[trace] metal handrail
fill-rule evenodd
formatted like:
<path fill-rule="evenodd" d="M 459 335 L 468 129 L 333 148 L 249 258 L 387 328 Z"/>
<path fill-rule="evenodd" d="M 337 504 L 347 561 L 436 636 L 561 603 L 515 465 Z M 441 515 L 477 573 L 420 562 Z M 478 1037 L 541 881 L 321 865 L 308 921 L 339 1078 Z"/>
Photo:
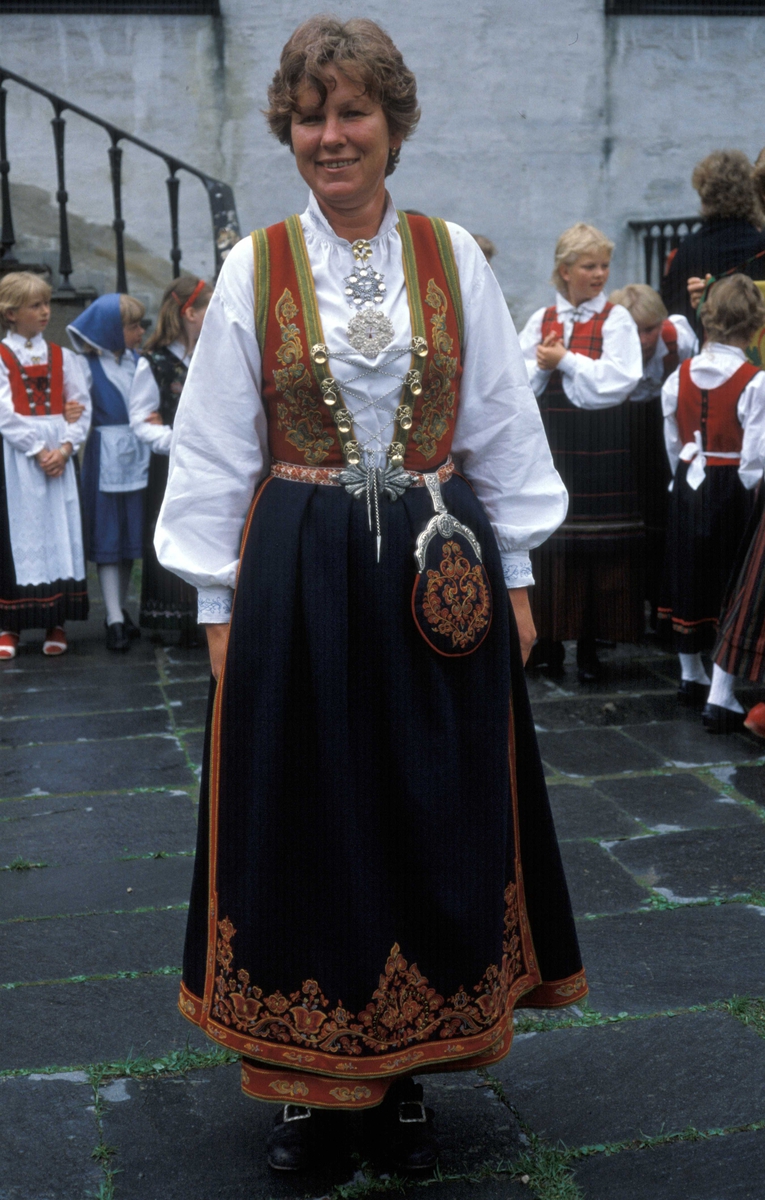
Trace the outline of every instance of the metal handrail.
<path fill-rule="evenodd" d="M 658 218 L 651 220 L 630 220 L 627 225 L 636 234 L 643 237 L 643 244 L 645 271 L 645 282 L 652 286 L 654 264 L 657 268 L 657 283 L 661 281 L 666 259 L 667 253 L 677 249 L 684 236 L 696 231 L 702 224 L 701 216 L 694 217 Z"/>
<path fill-rule="evenodd" d="M 67 205 L 69 199 L 65 179 L 65 120 L 62 114 L 69 111 L 104 129 L 109 135 L 108 157 L 113 196 L 114 219 L 112 223 L 116 247 L 116 292 L 127 292 L 124 242 L 125 224 L 122 213 L 121 142 L 128 142 L 164 161 L 169 172 L 166 182 L 170 212 L 171 244 L 170 256 L 174 277 L 179 274 L 182 255 L 179 237 L 178 221 L 180 180 L 177 171 L 185 171 L 201 181 L 207 192 L 211 212 L 216 275 L 228 251 L 239 238 L 240 232 L 233 190 L 228 184 L 169 154 L 0 65 L 0 202 L 2 206 L 2 221 L 0 227 L 0 264 L 16 262 L 12 249 L 16 242 L 10 198 L 10 163 L 8 158 L 6 124 L 7 89 L 3 85 L 7 79 L 47 98 L 56 113 L 52 121 L 57 174 L 56 198 L 59 208 L 59 273 L 63 281 L 59 290 L 74 292 L 69 278 L 73 271 L 70 248 Z"/>

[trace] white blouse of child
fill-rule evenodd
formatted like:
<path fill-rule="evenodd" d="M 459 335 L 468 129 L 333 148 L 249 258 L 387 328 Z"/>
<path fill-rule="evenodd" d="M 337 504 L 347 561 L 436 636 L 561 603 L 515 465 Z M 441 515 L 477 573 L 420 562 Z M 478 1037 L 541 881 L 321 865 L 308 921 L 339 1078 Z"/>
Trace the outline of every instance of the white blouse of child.
<path fill-rule="evenodd" d="M 79 359 L 72 351 L 63 348 L 63 390 L 65 400 L 75 400 L 84 406 L 84 412 L 76 423 L 67 423 L 63 416 L 28 417 L 15 412 L 8 375 L 5 365 L 0 362 L 0 435 L 7 444 L 31 458 L 44 449 L 56 449 L 65 441 L 69 441 L 75 453 L 86 439 L 91 419 L 91 400 Z M 34 366 L 48 362 L 48 344 L 41 333 L 30 340 L 11 332 L 3 339 L 23 367 Z"/>
<path fill-rule="evenodd" d="M 642 354 L 636 325 L 628 311 L 622 305 L 614 305 L 603 324 L 603 349 L 600 359 L 591 359 L 582 354 L 567 352 L 559 364 L 564 392 L 571 403 L 584 410 L 613 407 L 625 401 L 639 382 L 643 372 Z M 546 308 L 540 308 L 529 318 L 519 338 L 532 389 L 537 397 L 542 395 L 552 373 L 538 368 L 535 351 L 542 341 L 542 322 Z M 555 299 L 558 320 L 563 324 L 563 345 L 569 346 L 575 323 L 587 322 L 604 309 L 607 299 L 602 292 L 576 307 L 558 292 Z"/>
<path fill-rule="evenodd" d="M 744 389 L 737 404 L 737 415 L 744 432 L 738 474 L 746 489 L 754 488 L 763 476 L 763 455 L 765 451 L 765 372 L 759 371 Z M 744 351 L 737 347 L 708 341 L 693 360 L 690 371 L 692 381 L 700 388 L 713 389 L 724 384 L 747 359 Z M 678 368 L 666 381 L 661 393 L 666 448 L 673 477 L 676 471 L 683 444 L 679 434 L 676 416 L 680 376 Z"/>
<path fill-rule="evenodd" d="M 269 470 L 267 420 L 260 395 L 261 359 L 254 328 L 253 253 L 249 237 L 233 247 L 224 264 L 196 348 L 174 424 L 169 481 L 157 527 L 155 545 L 160 563 L 199 589 L 199 621 L 221 624 L 229 619 L 243 525 L 256 486 Z M 462 227 L 448 224 L 460 278 L 465 316 L 465 351 L 451 455 L 482 501 L 497 538 L 507 586 L 520 587 L 533 583 L 529 555 L 564 520 L 568 495 L 553 463 L 505 299 L 478 245 Z M 327 345 L 344 353 L 344 361 L 332 360 L 333 374 L 342 384 L 370 365 L 350 348 L 346 334 L 350 313 L 342 282 L 354 265 L 349 242 L 334 234 L 312 195 L 301 219 Z M 386 277 L 385 311 L 396 329 L 395 346 L 407 346 L 412 336 L 396 211 L 389 198 L 383 222 L 372 242 L 372 265 Z M 398 396 L 388 376 L 373 374 L 363 380 L 372 406 L 345 394 L 357 431 L 383 464 Z M 385 350 L 376 362 L 386 362 Z"/>
<path fill-rule="evenodd" d="M 637 387 L 630 397 L 631 402 L 643 402 L 660 397 L 664 376 L 664 359 L 668 351 L 665 343 L 660 335 L 653 357 L 644 367 L 643 375 Z M 675 328 L 677 336 L 677 352 L 680 363 L 698 353 L 698 339 L 686 317 L 681 314 L 673 314 L 668 318 Z"/>
<path fill-rule="evenodd" d="M 147 358 L 141 357 L 138 362 L 130 393 L 128 408 L 131 428 L 138 439 L 151 447 L 153 453 L 169 455 L 172 436 L 172 426 L 149 424 L 146 418 L 159 410 L 160 404 L 159 388 Z M 191 354 L 182 341 L 178 340 L 169 345 L 168 349 L 187 367 L 191 364 Z"/>

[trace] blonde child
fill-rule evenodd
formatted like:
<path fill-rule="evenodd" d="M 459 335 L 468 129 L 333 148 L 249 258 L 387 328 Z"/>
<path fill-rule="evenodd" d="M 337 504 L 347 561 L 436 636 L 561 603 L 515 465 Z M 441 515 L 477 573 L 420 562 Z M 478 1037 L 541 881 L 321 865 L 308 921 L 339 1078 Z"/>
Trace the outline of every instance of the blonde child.
<path fill-rule="evenodd" d="M 51 288 L 38 274 L 14 271 L 0 280 L 0 324 L 6 332 L 0 347 L 0 662 L 15 658 L 22 629 L 44 628 L 43 654 L 58 657 L 68 650 L 64 621 L 87 619 L 88 603 L 79 494 L 74 455 L 86 437 L 90 422 L 90 401 L 75 355 L 45 340 L 43 334 L 50 317 Z"/>
<path fill-rule="evenodd" d="M 701 352 L 685 362 L 669 377 L 662 390 L 666 448 L 674 480 L 670 503 L 662 603 L 658 616 L 670 623 L 681 666 L 680 698 L 689 704 L 703 704 L 710 683 L 700 656 L 714 642 L 722 600 L 751 511 L 752 490 L 761 479 L 760 444 L 765 428 L 765 374 L 746 359 L 746 347 L 753 333 L 765 322 L 765 303 L 755 284 L 743 274 L 733 274 L 712 285 L 700 315 L 707 339 Z M 742 715 L 713 701 L 704 708 L 704 725 L 714 733 L 742 726 Z"/>
<path fill-rule="evenodd" d="M 608 302 L 604 290 L 608 280 L 613 243 L 595 227 L 580 222 L 563 233 L 556 246 L 552 281 L 556 288 L 555 303 L 534 313 L 519 336 L 531 385 L 538 399 L 555 463 L 570 493 L 567 520 L 532 557 L 536 582 L 531 605 L 540 642 L 536 662 L 546 662 L 553 673 L 561 672 L 564 656 L 563 640 L 576 639 L 580 682 L 593 681 L 599 673 L 596 640 L 637 641 L 643 632 L 641 561 L 643 524 L 629 466 L 629 425 L 624 404 L 642 376 L 642 354 L 636 326 L 626 309 Z"/>
<path fill-rule="evenodd" d="M 133 380 L 129 404 L 130 424 L 137 438 L 152 450 L 145 502 L 140 625 L 153 630 L 180 630 L 182 643 L 191 644 L 197 639 L 197 597 L 195 589 L 159 564 L 154 548 L 154 531 L 166 488 L 172 427 L 192 356 L 212 294 L 211 286 L 191 274 L 174 280 L 165 291 L 154 331 L 147 341 Z"/>
<path fill-rule="evenodd" d="M 130 427 L 127 407 L 143 333 L 144 305 L 133 297 L 114 293 L 101 296 L 66 328 L 75 349 L 80 352 L 93 404 L 93 426 L 83 459 L 83 503 L 87 557 L 96 564 L 106 612 L 106 646 L 116 652 L 128 651 L 131 639 L 141 634 L 125 608 L 133 560 L 142 556 L 143 505 L 150 453 L 149 448 L 137 440 Z"/>

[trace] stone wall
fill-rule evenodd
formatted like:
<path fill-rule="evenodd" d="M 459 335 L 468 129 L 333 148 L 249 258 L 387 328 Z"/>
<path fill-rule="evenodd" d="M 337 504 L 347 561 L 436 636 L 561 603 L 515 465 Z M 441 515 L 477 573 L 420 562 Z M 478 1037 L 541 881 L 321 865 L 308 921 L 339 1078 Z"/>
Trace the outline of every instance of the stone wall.
<path fill-rule="evenodd" d="M 368 0 L 362 10 L 388 28 L 418 77 L 424 117 L 391 182 L 396 203 L 444 215 L 492 238 L 499 248 L 495 269 L 518 321 L 546 299 L 553 243 L 562 228 L 582 218 L 601 225 L 617 242 L 613 283 L 642 277 L 638 247 L 625 225 L 630 218 L 688 215 L 697 210 L 689 179 L 694 162 L 714 147 L 733 144 L 755 156 L 765 139 L 757 79 L 765 44 L 765 20 L 754 18 L 604 18 L 602 0 L 548 0 L 544 6 L 518 0 L 488 0 L 469 7 L 451 0 L 425 0 L 414 10 L 407 0 Z M 245 0 L 221 0 L 223 18 L 0 15 L 0 62 L 233 185 L 243 230 L 278 219 L 304 205 L 305 191 L 287 151 L 269 137 L 260 111 L 279 50 L 294 25 L 315 7 L 298 0 L 268 6 Z M 9 83 L 9 153 L 15 182 L 55 191 L 50 105 Z M 72 211 L 86 221 L 107 225 L 112 217 L 106 135 L 70 114 L 67 126 L 68 186 Z M 127 229 L 149 256 L 166 257 L 170 242 L 163 164 L 128 147 L 123 156 Z M 213 267 L 209 214 L 202 185 L 186 178 L 181 189 L 183 266 L 209 275 Z M 33 237 L 32 211 L 15 213 L 19 229 Z M 357 4 L 339 0 L 331 7 L 346 17 L 360 12 Z M 91 282 L 85 264 L 74 282 Z"/>

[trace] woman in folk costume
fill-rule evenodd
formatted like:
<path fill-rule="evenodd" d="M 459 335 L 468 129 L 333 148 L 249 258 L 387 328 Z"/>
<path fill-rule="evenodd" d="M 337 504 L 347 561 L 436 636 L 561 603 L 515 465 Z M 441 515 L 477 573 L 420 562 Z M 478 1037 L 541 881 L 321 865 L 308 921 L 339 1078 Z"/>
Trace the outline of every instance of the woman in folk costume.
<path fill-rule="evenodd" d="M 597 639 L 631 642 L 639 640 L 644 629 L 642 572 L 643 528 L 638 495 L 630 467 L 629 410 L 623 406 L 642 376 L 642 354 L 635 323 L 623 307 L 609 303 L 603 290 L 608 279 L 613 243 L 594 227 L 581 223 L 564 232 L 556 245 L 553 281 L 557 289 L 555 304 L 534 312 L 519 337 L 531 384 L 537 397 L 555 462 L 569 491 L 570 503 L 566 521 L 532 558 L 537 586 L 532 595 L 533 614 L 540 640 L 533 660 L 560 675 L 565 655 L 563 640 L 576 639 L 580 682 L 590 682 L 598 676 Z"/>
<path fill-rule="evenodd" d="M 180 630 L 184 645 L 194 643 L 197 635 L 197 590 L 159 564 L 154 547 L 155 527 L 167 484 L 169 455 L 173 423 L 193 353 L 213 290 L 205 281 L 191 275 L 185 275 L 173 281 L 165 291 L 154 331 L 147 341 L 136 369 L 129 400 L 130 425 L 137 438 L 149 446 L 151 453 L 147 490 L 145 498 L 141 598 L 139 625 L 152 630 Z"/>
<path fill-rule="evenodd" d="M 659 617 L 670 623 L 681 666 L 681 697 L 690 704 L 704 705 L 710 683 L 700 655 L 715 642 L 721 604 L 751 512 L 753 490 L 763 475 L 760 448 L 765 428 L 765 374 L 746 358 L 745 350 L 753 333 L 765 322 L 765 303 L 755 283 L 740 273 L 718 280 L 709 292 L 700 317 L 707 337 L 701 353 L 683 363 L 664 385 L 662 395 L 667 453 L 674 478 L 670 507 L 664 577 Z M 704 725 L 713 733 L 741 727 L 741 714 L 712 696 L 704 708 Z"/>
<path fill-rule="evenodd" d="M 73 353 L 45 341 L 43 334 L 50 318 L 50 285 L 32 272 L 7 273 L 0 282 L 0 323 L 7 333 L 0 345 L 0 615 L 0 662 L 15 658 L 22 629 L 45 628 L 43 654 L 57 656 L 68 650 L 64 621 L 87 619 L 88 602 L 78 482 L 74 455 L 86 437 L 90 421 L 90 403 L 79 366 Z"/>
<path fill-rule="evenodd" d="M 638 329 L 643 361 L 643 376 L 629 398 L 630 445 L 635 476 L 645 528 L 646 596 L 651 605 L 652 622 L 655 626 L 664 557 L 670 476 L 664 441 L 664 424 L 660 398 L 662 385 L 682 361 L 696 353 L 699 347 L 696 335 L 685 316 L 678 314 L 669 315 L 659 293 L 646 284 L 630 284 L 611 293 L 609 302 L 622 305 L 631 315 Z"/>
<path fill-rule="evenodd" d="M 418 117 L 415 80 L 388 36 L 372 21 L 314 17 L 298 28 L 286 45 L 269 93 L 271 130 L 291 148 L 310 193 L 307 211 L 238 243 L 227 258 L 211 302 L 175 422 L 170 478 L 155 537 L 159 561 L 197 587 L 217 688 L 208 727 L 197 854 L 184 960 L 180 1010 L 220 1044 L 242 1053 L 244 1092 L 283 1105 L 269 1142 L 269 1163 L 290 1170 L 310 1163 L 328 1109 L 371 1109 L 372 1136 L 382 1138 L 395 1168 L 427 1169 L 437 1156 L 417 1074 L 491 1064 L 509 1052 L 515 1005 L 568 1005 L 587 992 L 525 690 L 523 663 L 534 637 L 525 585 L 531 581 L 528 553 L 563 519 L 567 498 L 550 456 L 505 301 L 480 249 L 461 227 L 396 211 L 384 186 Z"/>
<path fill-rule="evenodd" d="M 84 454 L 82 474 L 86 551 L 88 558 L 96 564 L 106 612 L 106 646 L 117 653 L 129 649 L 130 640 L 141 635 L 125 608 L 133 560 L 142 556 L 143 496 L 147 482 L 150 448 L 137 440 L 129 425 L 128 403 L 138 357 L 136 350 L 143 337 L 144 304 L 130 296 L 118 293 L 102 295 L 66 328 L 73 346 L 80 354 L 93 404 L 93 427 Z"/>

